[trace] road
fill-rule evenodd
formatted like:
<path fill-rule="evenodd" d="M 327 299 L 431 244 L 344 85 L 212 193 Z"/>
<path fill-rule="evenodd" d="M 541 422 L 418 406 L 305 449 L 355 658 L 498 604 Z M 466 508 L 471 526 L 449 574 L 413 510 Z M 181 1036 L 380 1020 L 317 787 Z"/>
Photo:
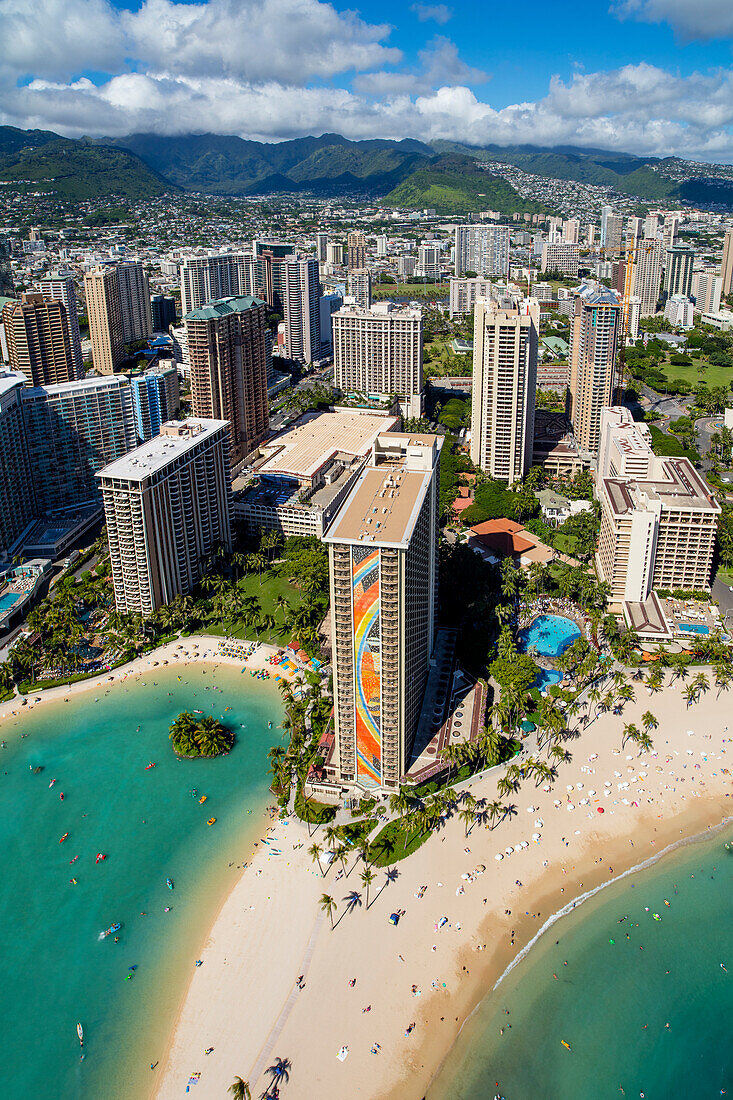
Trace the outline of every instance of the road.
<path fill-rule="evenodd" d="M 688 415 L 688 409 L 681 398 L 673 396 L 661 395 L 647 386 L 642 384 L 636 383 L 641 396 L 647 400 L 644 405 L 645 411 L 653 411 L 672 420 Z"/>

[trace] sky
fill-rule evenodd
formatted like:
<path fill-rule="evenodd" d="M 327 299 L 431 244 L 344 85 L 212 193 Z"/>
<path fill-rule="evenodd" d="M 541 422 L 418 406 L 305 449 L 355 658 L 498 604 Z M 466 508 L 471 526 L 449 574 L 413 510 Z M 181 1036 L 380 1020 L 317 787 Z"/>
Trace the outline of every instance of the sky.
<path fill-rule="evenodd" d="M 194 3 L 159 0 L 0 0 L 0 124 L 52 130 L 67 136 L 121 136 L 138 131 L 171 134 L 213 132 L 269 141 L 334 131 L 350 138 L 449 139 L 473 145 L 500 144 L 570 145 L 733 163 L 733 0 L 525 0 L 512 4 L 473 0 L 350 0 L 200 0 Z"/>

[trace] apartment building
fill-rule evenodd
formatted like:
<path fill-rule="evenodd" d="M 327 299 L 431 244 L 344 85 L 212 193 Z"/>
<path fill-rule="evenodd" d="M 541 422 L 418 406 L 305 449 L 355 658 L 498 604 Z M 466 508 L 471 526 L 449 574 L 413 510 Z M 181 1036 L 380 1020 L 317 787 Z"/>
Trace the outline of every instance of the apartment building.
<path fill-rule="evenodd" d="M 36 519 L 36 505 L 34 489 L 34 473 L 27 450 L 25 427 L 22 410 L 21 396 L 26 380 L 25 375 L 12 371 L 0 371 L 0 561 L 11 558 L 23 534 Z"/>
<path fill-rule="evenodd" d="M 130 376 L 130 383 L 133 412 L 138 440 L 142 442 L 151 439 L 159 433 L 162 424 L 177 418 L 180 407 L 180 385 L 177 367 L 169 361 L 162 361 L 140 374 Z"/>
<path fill-rule="evenodd" d="M 469 272 L 482 276 L 498 275 L 507 276 L 509 271 L 509 256 L 510 230 L 508 226 L 480 225 L 464 225 L 455 227 L 454 273 L 457 277 Z"/>
<path fill-rule="evenodd" d="M 733 289 L 733 227 L 725 231 L 721 266 L 722 294 L 723 297 L 728 297 L 731 293 Z"/>
<path fill-rule="evenodd" d="M 62 302 L 66 311 L 67 325 L 74 369 L 74 378 L 80 378 L 84 374 L 76 292 L 73 276 L 68 272 L 60 272 L 56 271 L 48 274 L 41 279 L 39 285 L 40 293 L 47 299 Z"/>
<path fill-rule="evenodd" d="M 347 263 L 349 272 L 356 271 L 360 271 L 366 268 L 367 259 L 366 250 L 366 238 L 364 232 L 355 230 L 348 233 L 347 238 Z"/>
<path fill-rule="evenodd" d="M 229 423 L 230 439 L 230 457 L 234 466 L 238 466 L 266 435 L 270 423 L 267 395 L 265 324 L 266 306 L 261 300 L 248 296 L 220 299 L 190 312 L 184 317 L 188 346 L 192 408 L 194 416 L 205 419 L 225 420 Z"/>
<path fill-rule="evenodd" d="M 134 448 L 138 442 L 130 383 L 125 375 L 93 377 L 63 384 L 26 388 L 20 396 L 31 468 L 35 473 L 35 493 L 39 513 L 76 508 L 99 502 L 99 488 L 96 478 L 96 471 Z"/>
<path fill-rule="evenodd" d="M 596 560 L 600 577 L 611 587 L 611 603 L 617 607 L 624 603 L 643 603 L 654 589 L 709 590 L 718 519 L 721 509 L 708 485 L 687 459 L 658 457 L 652 451 L 648 434 L 634 422 L 626 408 L 608 408 L 603 413 L 596 492 L 601 505 L 601 529 Z"/>
<path fill-rule="evenodd" d="M 334 384 L 347 395 L 362 394 L 382 401 L 397 394 L 403 415 L 416 418 L 422 414 L 423 390 L 422 378 L 423 350 L 422 334 L 423 322 L 421 310 L 408 307 L 398 307 L 389 302 L 376 303 L 368 310 L 346 305 L 333 315 L 334 369 Z"/>
<path fill-rule="evenodd" d="M 189 593 L 200 579 L 212 552 L 219 546 L 231 551 L 231 498 L 229 440 L 229 426 L 225 421 L 193 417 L 164 424 L 158 436 L 98 472 L 104 506 L 116 607 L 122 614 L 139 613 L 146 617 L 178 595 Z"/>
<path fill-rule="evenodd" d="M 601 410 L 610 405 L 619 382 L 617 374 L 617 354 L 621 322 L 621 303 L 616 293 L 601 286 L 585 283 L 575 296 L 574 310 L 570 320 L 570 345 L 569 411 L 579 449 L 593 453 L 599 449 Z"/>
<path fill-rule="evenodd" d="M 230 297 L 240 297 L 251 293 L 251 267 L 252 257 L 243 252 L 215 253 L 204 256 L 188 257 L 180 263 L 181 311 L 183 316 L 194 310 L 199 309 L 209 302 Z"/>
<path fill-rule="evenodd" d="M 479 299 L 475 305 L 471 432 L 471 460 L 491 477 L 511 485 L 526 474 L 532 463 L 539 321 L 540 307 L 537 301 L 507 298 L 496 301 Z"/>
<path fill-rule="evenodd" d="M 717 313 L 720 309 L 723 281 L 721 276 L 708 271 L 693 274 L 692 279 L 691 293 L 695 303 L 695 309 L 701 313 Z"/>
<path fill-rule="evenodd" d="M 549 271 L 556 271 L 566 275 L 577 276 L 579 268 L 579 261 L 580 251 L 578 245 L 559 241 L 554 243 L 545 242 L 542 248 L 541 269 L 543 273 Z"/>
<path fill-rule="evenodd" d="M 478 277 L 457 277 L 451 276 L 449 280 L 449 315 L 451 319 L 469 314 L 473 309 L 478 298 L 488 299 L 494 297 L 498 292 L 496 285 L 486 278 Z"/>
<path fill-rule="evenodd" d="M 284 350 L 286 357 L 302 365 L 318 363 L 322 357 L 320 334 L 320 285 L 318 261 L 314 258 L 290 258 L 282 262 L 282 281 L 281 292 L 285 332 Z"/>
<path fill-rule="evenodd" d="M 377 437 L 371 455 L 325 537 L 329 550 L 334 694 L 335 758 L 338 781 L 362 789 L 397 788 L 408 767 L 420 713 L 436 629 L 438 572 L 438 497 L 440 437 L 392 433 Z"/>
<path fill-rule="evenodd" d="M 660 294 L 664 254 L 663 240 L 645 238 L 636 250 L 633 270 L 627 271 L 627 279 L 631 282 L 630 293 L 639 297 L 641 301 L 641 316 L 655 315 Z"/>
<path fill-rule="evenodd" d="M 94 370 L 101 375 L 112 375 L 124 359 L 124 339 L 122 309 L 117 272 L 114 266 L 109 265 L 89 271 L 84 277 L 84 289 L 87 307 Z"/>
<path fill-rule="evenodd" d="M 7 301 L 1 313 L 11 370 L 23 373 L 29 386 L 68 382 L 76 378 L 76 369 L 69 331 L 68 317 L 64 303 L 60 299 L 52 300 L 36 292 L 23 294 L 20 301 Z"/>
<path fill-rule="evenodd" d="M 681 296 L 689 298 L 692 287 L 693 268 L 695 257 L 694 250 L 685 246 L 673 246 L 666 249 L 665 258 L 663 289 L 666 297 Z"/>

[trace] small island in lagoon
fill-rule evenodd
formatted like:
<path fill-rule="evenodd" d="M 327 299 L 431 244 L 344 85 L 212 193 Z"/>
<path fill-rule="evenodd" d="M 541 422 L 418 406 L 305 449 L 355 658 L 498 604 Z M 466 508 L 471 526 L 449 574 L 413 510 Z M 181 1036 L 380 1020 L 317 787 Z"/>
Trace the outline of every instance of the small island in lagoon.
<path fill-rule="evenodd" d="M 211 758 L 228 754 L 231 750 L 235 741 L 234 733 L 212 716 L 198 716 L 188 711 L 182 711 L 171 725 L 169 736 L 176 754 L 180 758 L 194 759 L 199 758 Z"/>

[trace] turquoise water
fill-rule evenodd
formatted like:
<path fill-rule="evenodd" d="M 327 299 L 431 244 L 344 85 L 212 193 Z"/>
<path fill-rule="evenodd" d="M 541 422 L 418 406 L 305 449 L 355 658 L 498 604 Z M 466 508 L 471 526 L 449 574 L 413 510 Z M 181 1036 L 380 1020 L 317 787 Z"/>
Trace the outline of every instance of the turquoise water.
<path fill-rule="evenodd" d="M 552 669 L 540 669 L 539 673 L 534 682 L 533 686 L 535 686 L 541 691 L 552 684 L 560 683 L 563 679 L 563 675 L 560 671 Z"/>
<path fill-rule="evenodd" d="M 724 840 L 733 841 L 733 828 L 715 838 L 684 847 L 648 869 L 617 882 L 553 925 L 476 1012 L 427 1095 L 427 1100 L 486 1100 L 498 1092 L 508 1100 L 613 1100 L 622 1096 L 664 1100 L 674 1097 L 703 1100 L 733 1093 L 733 1044 L 729 1038 L 733 1005 L 733 853 L 725 849 Z"/>
<path fill-rule="evenodd" d="M 21 594 L 12 592 L 0 595 L 0 610 L 7 610 L 13 607 L 21 598 Z"/>
<path fill-rule="evenodd" d="M 548 657 L 558 657 L 574 642 L 581 636 L 580 630 L 573 621 L 563 616 L 553 615 L 539 615 L 529 627 L 519 632 L 520 649 L 525 652 L 533 646 L 540 655 Z"/>
<path fill-rule="evenodd" d="M 268 800 L 266 751 L 276 738 L 283 711 L 276 687 L 235 671 L 188 666 L 179 683 L 174 670 L 157 670 L 145 680 L 110 686 L 110 694 L 87 692 L 67 704 L 49 704 L 0 725 L 7 746 L 0 753 L 3 813 L 0 819 L 0 851 L 4 857 L 0 901 L 4 972 L 0 990 L 0 1016 L 3 1022 L 3 1097 L 20 1100 L 47 1094 L 59 1100 L 147 1097 L 153 1081 L 149 1065 L 161 1058 L 206 934 L 262 823 L 261 813 Z M 178 762 L 168 743 L 168 725 L 181 709 L 200 709 L 223 718 L 237 730 L 237 745 L 226 759 Z M 76 1021 L 85 1027 L 84 1060 L 80 1061 Z M 119 943 L 99 932 L 120 921 Z M 194 788 L 209 797 L 202 806 L 191 792 Z M 96 853 L 107 853 L 107 859 L 96 865 Z M 36 776 L 29 769 L 39 765 L 45 770 Z"/>
<path fill-rule="evenodd" d="M 684 632 L 702 635 L 709 635 L 709 629 L 707 625 L 699 624 L 679 623 L 679 629 Z"/>

